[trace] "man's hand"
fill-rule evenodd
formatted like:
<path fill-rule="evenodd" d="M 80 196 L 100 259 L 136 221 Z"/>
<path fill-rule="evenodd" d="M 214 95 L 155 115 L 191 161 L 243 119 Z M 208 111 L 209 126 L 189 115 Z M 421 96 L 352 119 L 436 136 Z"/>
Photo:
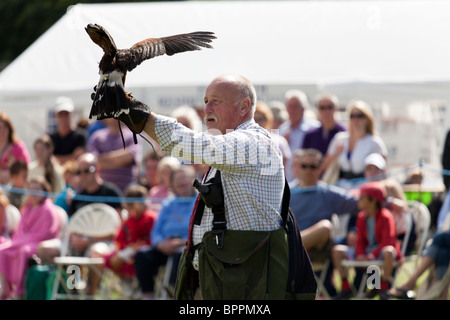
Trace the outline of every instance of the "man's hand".
<path fill-rule="evenodd" d="M 186 245 L 186 239 L 176 238 L 169 238 L 165 240 L 158 243 L 157 246 L 158 250 L 165 254 L 166 255 L 171 255 L 175 253 L 181 248 Z"/>

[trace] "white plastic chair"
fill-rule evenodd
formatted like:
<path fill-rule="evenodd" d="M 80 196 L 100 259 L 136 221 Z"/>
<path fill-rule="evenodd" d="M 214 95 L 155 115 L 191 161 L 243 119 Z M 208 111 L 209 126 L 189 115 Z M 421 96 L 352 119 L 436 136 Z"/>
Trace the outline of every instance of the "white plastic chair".
<path fill-rule="evenodd" d="M 61 227 L 58 236 L 59 239 L 63 239 L 68 227 L 68 222 L 69 218 L 67 213 L 65 209 L 57 205 L 55 205 L 59 215 L 60 219 Z"/>
<path fill-rule="evenodd" d="M 98 273 L 101 277 L 101 273 L 98 268 L 104 265 L 104 258 L 95 258 L 75 256 L 68 256 L 70 234 L 74 233 L 88 237 L 102 237 L 116 234 L 121 222 L 118 212 L 110 206 L 102 203 L 95 203 L 84 206 L 75 212 L 69 220 L 68 228 L 66 230 L 62 244 L 61 252 L 61 256 L 53 258 L 57 266 L 57 270 L 52 295 L 52 300 L 57 299 L 91 299 L 95 298 L 84 293 L 82 289 L 78 290 L 76 295 L 71 293 L 72 288 L 68 288 L 68 283 L 73 284 L 73 280 L 65 282 L 65 277 L 63 277 L 64 267 L 72 266 L 72 268 L 67 270 L 70 277 L 73 273 L 73 267 L 77 267 L 86 266 Z M 58 293 L 58 289 L 61 284 L 66 293 Z"/>
<path fill-rule="evenodd" d="M 14 205 L 10 204 L 9 203 L 5 209 L 7 224 L 7 231 L 10 236 L 13 234 L 17 227 L 21 219 L 21 214 L 19 210 Z"/>
<path fill-rule="evenodd" d="M 431 214 L 427 206 L 422 202 L 412 200 L 414 201 L 408 201 L 408 207 L 413 217 L 415 224 L 417 238 L 415 251 L 410 255 L 405 257 L 404 261 L 414 261 L 416 268 L 417 266 L 418 260 L 421 255 L 426 245 L 426 243 L 429 238 L 429 233 L 431 222 Z"/>

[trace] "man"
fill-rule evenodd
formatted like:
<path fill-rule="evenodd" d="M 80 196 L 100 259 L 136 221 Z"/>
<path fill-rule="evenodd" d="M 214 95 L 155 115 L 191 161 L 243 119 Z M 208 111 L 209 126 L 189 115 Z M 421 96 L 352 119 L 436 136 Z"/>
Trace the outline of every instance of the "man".
<path fill-rule="evenodd" d="M 83 153 L 78 160 L 78 170 L 76 174 L 80 176 L 79 185 L 81 190 L 72 201 L 68 211 L 68 215 L 71 216 L 84 205 L 95 202 L 101 202 L 109 205 L 116 209 L 120 213 L 122 207 L 120 198 L 122 195 L 121 191 L 113 184 L 105 181 L 101 178 L 98 168 L 98 161 L 95 155 L 91 153 Z"/>
<path fill-rule="evenodd" d="M 291 208 L 295 215 L 302 236 L 303 244 L 310 254 L 311 259 L 320 254 L 328 254 L 333 241 L 333 228 L 331 222 L 332 214 L 345 215 L 357 215 L 358 211 L 357 203 L 357 199 L 341 188 L 327 184 L 319 180 L 320 176 L 320 167 L 322 159 L 322 154 L 318 150 L 310 148 L 298 150 L 294 153 L 293 162 L 293 171 L 297 177 L 296 185 L 291 184 Z"/>
<path fill-rule="evenodd" d="M 317 100 L 317 107 L 319 118 L 321 125 L 308 131 L 305 135 L 303 142 L 302 148 L 314 148 L 319 150 L 324 156 L 326 153 L 330 142 L 336 133 L 347 130 L 341 123 L 336 121 L 335 114 L 339 105 L 338 99 L 335 95 L 327 94 L 321 94 Z"/>
<path fill-rule="evenodd" d="M 177 298 L 187 298 L 194 293 L 196 298 L 217 299 L 285 299 L 289 256 L 285 232 L 281 226 L 280 210 L 285 179 L 283 169 L 281 153 L 267 131 L 256 124 L 253 119 L 256 99 L 254 86 L 246 78 L 236 75 L 222 75 L 212 80 L 208 86 L 204 95 L 206 132 L 195 132 L 177 123 L 175 119 L 162 116 L 151 113 L 145 105 L 131 98 L 129 115 L 117 116 L 137 133 L 144 131 L 159 144 L 165 153 L 184 160 L 208 164 L 211 168 L 203 180 L 209 183 L 211 194 L 222 187 L 223 192 L 218 191 L 213 198 L 218 202 L 210 207 L 207 191 L 196 203 L 205 203 L 203 211 L 199 205 L 195 210 L 189 232 L 187 250 L 180 263 L 177 294 Z M 238 273 L 242 277 L 234 281 L 223 273 L 223 278 L 213 271 L 214 267 L 224 268 L 224 264 L 216 258 L 221 253 L 226 262 L 230 257 L 240 266 L 227 272 Z M 191 279 L 199 279 L 197 286 L 187 286 Z M 275 247 L 267 256 L 268 244 Z M 220 217 L 212 212 L 217 209 L 221 209 Z M 184 274 L 185 266 L 192 272 Z M 270 260 L 270 272 L 266 269 Z M 101 99 L 93 104 L 102 104 Z M 249 263 L 253 269 L 248 270 Z M 241 259 L 244 255 L 249 259 Z M 216 176 L 218 169 L 221 174 Z M 200 243 L 205 244 L 199 248 Z"/>
<path fill-rule="evenodd" d="M 316 149 L 311 148 L 309 149 L 302 149 L 295 151 L 293 158 L 293 171 L 296 178 L 291 184 L 291 208 L 296 218 L 300 231 L 304 247 L 307 250 L 312 262 L 322 262 L 331 257 L 331 249 L 335 242 L 339 242 L 341 240 L 331 221 L 333 213 L 340 216 L 340 224 L 345 225 L 344 221 L 348 222 L 352 220 L 346 218 L 355 218 L 358 212 L 357 199 L 342 189 L 333 185 L 329 185 L 319 180 L 321 172 L 320 167 L 322 160 L 322 155 L 320 151 Z M 336 295 L 336 290 L 331 280 L 332 274 L 332 268 L 328 268 L 324 283 L 327 292 L 332 296 Z"/>
<path fill-rule="evenodd" d="M 140 162 L 142 155 L 142 145 L 134 143 L 132 132 L 126 128 L 120 129 L 118 121 L 114 119 L 104 119 L 102 121 L 106 127 L 98 130 L 92 134 L 87 144 L 87 151 L 96 155 L 98 161 L 100 176 L 102 179 L 117 186 L 120 190 L 123 193 L 130 184 L 138 181 Z M 125 149 L 123 142 L 125 142 Z"/>
<path fill-rule="evenodd" d="M 56 120 L 58 124 L 57 130 L 49 134 L 54 144 L 54 151 L 53 153 L 58 161 L 61 165 L 70 160 L 76 160 L 78 156 L 85 152 L 86 148 L 86 137 L 75 129 L 72 124 L 72 116 L 74 109 L 73 101 L 69 98 L 65 97 L 59 97 L 56 101 L 56 105 L 54 111 Z"/>
<path fill-rule="evenodd" d="M 279 127 L 279 134 L 283 136 L 288 140 L 291 151 L 293 153 L 298 149 L 302 148 L 304 137 L 307 131 L 320 126 L 320 122 L 318 120 L 305 117 L 305 112 L 309 110 L 309 103 L 306 94 L 299 90 L 293 89 L 286 92 L 285 97 L 286 110 L 288 114 L 289 119 Z M 286 177 L 289 182 L 294 178 L 291 171 L 292 164 L 292 160 L 288 160 L 286 167 Z"/>

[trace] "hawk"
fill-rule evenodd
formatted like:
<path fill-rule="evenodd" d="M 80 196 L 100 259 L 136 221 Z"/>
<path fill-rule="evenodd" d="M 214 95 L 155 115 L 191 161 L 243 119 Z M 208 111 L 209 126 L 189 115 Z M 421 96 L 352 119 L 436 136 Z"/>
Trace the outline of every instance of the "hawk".
<path fill-rule="evenodd" d="M 118 49 L 112 37 L 105 28 L 97 24 L 88 24 L 85 29 L 92 41 L 103 49 L 104 54 L 99 63 L 99 70 L 100 78 L 98 83 L 94 89 L 92 96 L 93 103 L 90 112 L 89 119 L 102 119 L 112 117 L 117 119 L 122 113 L 129 114 L 129 102 L 130 94 L 124 94 L 124 88 L 127 72 L 131 71 L 144 61 L 165 54 L 171 56 L 177 53 L 198 50 L 202 48 L 214 48 L 209 44 L 216 38 L 213 32 L 206 31 L 202 31 L 180 34 L 158 38 L 149 38 L 135 44 L 128 49 Z"/>

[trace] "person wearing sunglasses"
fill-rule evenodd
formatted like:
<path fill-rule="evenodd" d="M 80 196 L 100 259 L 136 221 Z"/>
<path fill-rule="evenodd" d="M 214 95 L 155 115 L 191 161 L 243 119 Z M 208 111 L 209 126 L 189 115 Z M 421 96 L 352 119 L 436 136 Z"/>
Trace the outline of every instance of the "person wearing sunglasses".
<path fill-rule="evenodd" d="M 303 142 L 302 148 L 314 148 L 319 150 L 324 156 L 326 153 L 330 142 L 334 136 L 338 133 L 346 130 L 345 126 L 335 119 L 335 113 L 338 109 L 339 103 L 337 96 L 330 94 L 322 94 L 317 97 L 316 103 L 318 115 L 320 122 L 320 126 L 309 130 L 305 135 Z"/>
<path fill-rule="evenodd" d="M 387 148 L 382 138 L 376 133 L 374 117 L 370 107 L 364 100 L 354 100 L 349 103 L 347 107 L 347 113 L 349 117 L 348 131 L 340 132 L 334 136 L 330 144 L 325 157 L 323 169 L 325 170 L 331 167 L 334 162 L 338 164 L 338 177 L 333 181 L 327 180 L 328 183 L 337 182 L 343 187 L 348 187 L 348 184 L 354 183 L 353 179 L 364 178 L 365 158 L 372 153 L 380 153 L 386 160 L 388 153 Z"/>
<path fill-rule="evenodd" d="M 333 235 L 336 233 L 331 222 L 333 213 L 338 215 L 343 224 L 350 217 L 356 217 L 358 211 L 357 198 L 345 190 L 336 186 L 330 185 L 320 180 L 322 156 L 321 151 L 311 148 L 306 149 L 299 149 L 294 152 L 292 171 L 296 179 L 290 183 L 291 191 L 291 195 L 290 206 L 296 218 L 301 233 L 303 244 L 309 255 L 312 262 L 321 262 L 330 257 L 332 245 L 342 239 L 335 239 Z M 334 295 L 336 292 L 329 279 L 325 281 L 326 289 L 330 295 Z"/>

